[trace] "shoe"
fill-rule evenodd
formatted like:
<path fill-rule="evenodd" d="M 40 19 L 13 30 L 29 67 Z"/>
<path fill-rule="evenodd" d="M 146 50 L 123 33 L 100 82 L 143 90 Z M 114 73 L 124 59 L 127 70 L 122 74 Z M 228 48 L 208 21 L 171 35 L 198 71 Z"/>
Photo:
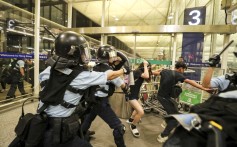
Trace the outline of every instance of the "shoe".
<path fill-rule="evenodd" d="M 167 125 L 165 121 L 164 120 L 161 124 L 162 129 L 163 128 L 166 128 Z"/>
<path fill-rule="evenodd" d="M 138 128 L 132 128 L 132 125 L 130 125 L 130 129 L 132 132 L 133 136 L 138 137 L 136 138 L 140 137 L 140 133 L 139 132 L 137 129 Z"/>
<path fill-rule="evenodd" d="M 6 90 L 4 89 L 2 89 L 0 92 L 1 93 L 2 93 Z"/>
<path fill-rule="evenodd" d="M 126 120 L 126 123 L 130 124 L 133 123 L 128 120 L 130 119 Z M 141 123 L 142 121 L 141 117 L 138 123 Z"/>
<path fill-rule="evenodd" d="M 6 100 L 7 99 L 15 98 L 15 94 L 14 96 L 6 96 Z"/>
<path fill-rule="evenodd" d="M 160 133 L 157 138 L 157 141 L 161 143 L 164 143 L 168 138 L 168 136 L 164 137 L 160 136 L 162 135 Z"/>
<path fill-rule="evenodd" d="M 23 93 L 20 95 L 27 95 L 29 93 Z"/>
<path fill-rule="evenodd" d="M 126 120 L 126 123 L 130 124 L 133 123 L 128 120 L 130 119 Z"/>

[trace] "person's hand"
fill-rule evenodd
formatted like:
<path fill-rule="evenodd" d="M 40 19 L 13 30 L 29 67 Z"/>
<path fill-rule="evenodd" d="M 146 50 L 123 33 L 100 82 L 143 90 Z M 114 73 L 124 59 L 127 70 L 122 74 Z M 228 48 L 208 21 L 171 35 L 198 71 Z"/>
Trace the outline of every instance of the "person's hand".
<path fill-rule="evenodd" d="M 122 69 L 123 69 L 124 74 L 129 74 L 130 73 L 130 69 L 129 66 L 125 65 L 124 65 Z"/>
<path fill-rule="evenodd" d="M 121 58 L 117 56 L 115 59 L 115 61 L 118 61 L 119 62 L 123 60 Z"/>
<path fill-rule="evenodd" d="M 209 67 L 216 67 L 216 65 L 218 65 L 220 61 L 220 56 L 218 54 L 214 54 L 213 56 L 209 58 L 209 62 L 207 63 L 211 66 Z"/>
<path fill-rule="evenodd" d="M 145 60 L 143 60 L 144 67 L 146 65 L 147 67 L 148 63 L 146 60 Z"/>
<path fill-rule="evenodd" d="M 208 88 L 204 88 L 203 90 L 209 93 L 212 93 L 213 91 L 213 89 Z"/>

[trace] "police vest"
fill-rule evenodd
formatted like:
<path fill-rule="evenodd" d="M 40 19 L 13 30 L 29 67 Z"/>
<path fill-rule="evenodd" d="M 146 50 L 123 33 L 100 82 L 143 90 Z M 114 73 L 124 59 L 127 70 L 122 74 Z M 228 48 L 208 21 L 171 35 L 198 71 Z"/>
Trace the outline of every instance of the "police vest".
<path fill-rule="evenodd" d="M 108 70 L 112 70 L 112 69 L 109 65 L 101 63 L 97 64 L 93 69 L 94 71 L 103 72 L 107 71 Z M 108 96 L 112 96 L 115 90 L 115 85 L 113 83 L 109 82 L 107 82 L 108 87 L 109 85 L 109 90 L 108 91 L 103 88 L 98 89 L 98 91 L 101 91 L 108 94 Z"/>

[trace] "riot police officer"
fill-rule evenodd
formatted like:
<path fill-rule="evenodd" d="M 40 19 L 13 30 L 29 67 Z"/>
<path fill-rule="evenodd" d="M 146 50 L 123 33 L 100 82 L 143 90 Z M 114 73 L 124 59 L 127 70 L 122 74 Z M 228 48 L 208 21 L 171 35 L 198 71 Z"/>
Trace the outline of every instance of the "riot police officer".
<path fill-rule="evenodd" d="M 43 83 L 47 81 L 45 85 L 40 96 L 41 100 L 39 106 L 39 111 L 43 109 L 48 117 L 48 126 L 43 138 L 42 145 L 40 146 L 49 147 L 55 146 L 62 147 L 74 147 L 78 146 L 83 147 L 90 147 L 91 145 L 87 142 L 79 138 L 76 133 L 78 132 L 79 127 L 78 123 L 79 123 L 78 119 L 74 113 L 76 108 L 79 104 L 81 99 L 84 94 L 83 92 L 89 87 L 95 85 L 102 85 L 107 83 L 107 80 L 111 80 L 125 73 L 125 74 L 129 73 L 129 69 L 126 67 L 122 69 L 117 71 L 101 72 L 90 71 L 86 70 L 84 65 L 89 61 L 89 57 L 88 44 L 84 37 L 77 34 L 77 33 L 70 31 L 65 31 L 67 32 L 60 33 L 55 40 L 55 54 L 50 58 L 48 62 L 50 66 L 45 69 L 39 76 L 40 82 Z M 71 80 L 69 85 L 65 85 L 65 81 L 68 81 L 67 78 L 72 76 L 70 75 L 77 69 L 81 70 L 77 76 Z M 62 96 L 62 101 L 58 104 L 50 104 L 50 100 L 57 99 Z"/>
<path fill-rule="evenodd" d="M 92 122 L 96 117 L 97 115 L 103 119 L 110 127 L 113 131 L 114 140 L 117 147 L 125 147 L 123 136 L 125 132 L 125 127 L 112 109 L 109 103 L 109 99 L 108 98 L 114 93 L 115 87 L 121 87 L 124 91 L 125 89 L 126 92 L 128 87 L 120 77 L 117 78 L 107 82 L 107 84 L 102 85 L 98 85 L 100 86 L 99 90 L 95 93 L 96 97 L 100 100 L 97 104 L 95 104 L 90 112 L 85 118 L 82 124 L 82 131 L 87 131 L 90 127 Z M 109 64 L 113 64 L 118 59 L 116 50 L 111 46 L 107 45 L 103 45 L 98 48 L 97 53 L 97 57 L 99 61 L 99 62 L 93 69 L 94 71 L 105 72 L 111 71 L 112 69 L 109 65 Z"/>
<path fill-rule="evenodd" d="M 24 85 L 24 81 L 25 71 L 24 69 L 25 63 L 24 59 L 20 58 L 17 59 L 13 59 L 12 63 L 11 61 L 11 66 L 14 66 L 12 67 L 11 76 L 11 81 L 10 83 L 11 85 L 6 97 L 6 99 L 13 98 L 15 98 L 15 93 L 17 89 L 17 86 L 19 90 L 22 95 L 28 94 L 25 92 Z"/>

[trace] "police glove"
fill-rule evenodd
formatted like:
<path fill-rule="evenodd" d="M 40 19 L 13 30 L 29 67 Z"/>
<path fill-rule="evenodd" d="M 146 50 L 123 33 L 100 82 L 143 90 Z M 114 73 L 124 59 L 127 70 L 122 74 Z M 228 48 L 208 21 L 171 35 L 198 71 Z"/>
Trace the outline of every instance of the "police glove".
<path fill-rule="evenodd" d="M 125 83 L 125 87 L 123 88 L 122 89 L 125 95 L 129 95 L 130 93 L 130 88 L 127 83 Z"/>
<path fill-rule="evenodd" d="M 130 68 L 126 65 L 124 65 L 122 69 L 123 69 L 124 74 L 127 74 L 127 76 L 130 72 Z"/>
<path fill-rule="evenodd" d="M 213 56 L 209 58 L 209 62 L 207 63 L 211 66 L 209 67 L 215 67 L 219 64 L 220 60 L 220 56 L 218 54 L 214 54 Z"/>

